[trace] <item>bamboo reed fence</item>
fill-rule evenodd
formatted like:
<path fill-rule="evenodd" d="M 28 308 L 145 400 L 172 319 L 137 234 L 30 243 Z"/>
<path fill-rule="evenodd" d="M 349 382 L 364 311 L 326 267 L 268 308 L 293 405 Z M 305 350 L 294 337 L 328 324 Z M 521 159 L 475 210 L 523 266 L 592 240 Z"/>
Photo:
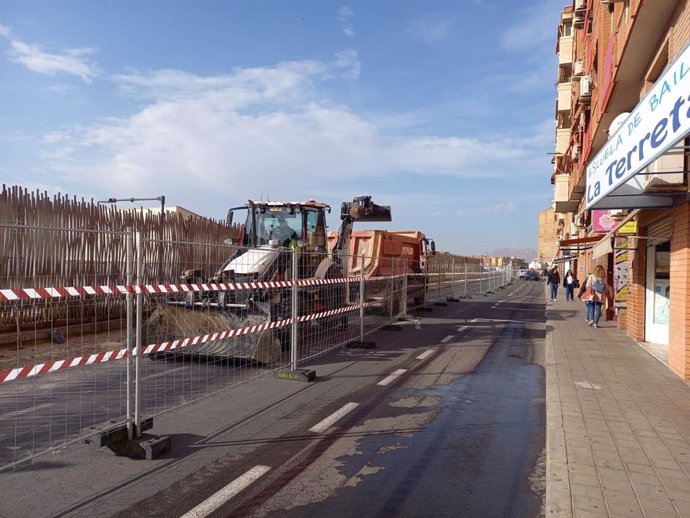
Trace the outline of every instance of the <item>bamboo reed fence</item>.
<path fill-rule="evenodd" d="M 183 269 L 204 265 L 208 268 L 220 266 L 229 254 L 229 248 L 223 244 L 225 239 L 239 237 L 240 229 L 221 222 L 199 217 L 186 217 L 176 212 L 156 213 L 142 209 L 118 210 L 112 206 L 99 205 L 93 201 L 62 195 L 49 196 L 46 192 L 31 192 L 19 186 L 3 186 L 0 195 L 0 288 L 27 288 L 122 284 L 126 282 L 126 257 L 125 232 L 129 227 L 141 233 L 143 246 L 142 260 L 145 266 L 144 282 L 175 282 Z M 87 297 L 58 303 L 48 300 L 17 301 L 0 305 L 0 331 L 19 330 L 28 326 L 45 327 L 59 326 L 69 321 L 88 322 L 121 317 L 124 313 L 123 297 L 105 297 L 91 300 Z"/>

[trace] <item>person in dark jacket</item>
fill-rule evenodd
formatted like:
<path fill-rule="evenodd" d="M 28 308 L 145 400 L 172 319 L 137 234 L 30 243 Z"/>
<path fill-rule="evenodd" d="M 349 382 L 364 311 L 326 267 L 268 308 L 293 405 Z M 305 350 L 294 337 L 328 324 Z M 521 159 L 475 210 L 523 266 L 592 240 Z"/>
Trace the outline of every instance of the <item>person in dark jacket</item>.
<path fill-rule="evenodd" d="M 557 267 L 553 267 L 549 272 L 547 279 L 547 283 L 550 287 L 551 301 L 556 301 L 557 297 L 557 291 L 561 281 L 560 275 Z"/>

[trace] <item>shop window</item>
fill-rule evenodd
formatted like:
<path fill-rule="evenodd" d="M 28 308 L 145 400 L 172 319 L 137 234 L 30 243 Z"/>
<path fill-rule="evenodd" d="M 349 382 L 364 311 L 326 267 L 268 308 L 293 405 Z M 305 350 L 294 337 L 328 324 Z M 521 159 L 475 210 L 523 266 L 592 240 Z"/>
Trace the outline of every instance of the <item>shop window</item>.
<path fill-rule="evenodd" d="M 670 292 L 670 240 L 655 246 L 655 251 L 654 294 L 653 311 L 653 320 L 654 324 L 669 325 Z"/>

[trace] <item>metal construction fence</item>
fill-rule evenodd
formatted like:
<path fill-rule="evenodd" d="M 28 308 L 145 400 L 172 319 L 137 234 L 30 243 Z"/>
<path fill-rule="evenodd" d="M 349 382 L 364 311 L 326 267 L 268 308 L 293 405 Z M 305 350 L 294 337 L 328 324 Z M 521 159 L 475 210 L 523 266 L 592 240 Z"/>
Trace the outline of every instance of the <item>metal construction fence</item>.
<path fill-rule="evenodd" d="M 310 361 L 348 343 L 363 342 L 365 336 L 426 303 L 493 291 L 512 280 L 511 268 L 489 271 L 478 265 L 435 260 L 426 272 L 413 272 L 402 258 L 379 259 L 388 275 L 364 274 L 364 257 L 330 256 L 320 249 L 272 247 L 248 249 L 233 246 L 143 239 L 138 232 L 100 232 L 41 228 L 42 236 L 68 231 L 78 251 L 95 235 L 101 246 L 111 248 L 105 261 L 90 257 L 88 277 L 78 266 L 76 281 L 93 279 L 101 282 L 49 286 L 45 280 L 54 278 L 44 265 L 38 265 L 31 284 L 18 285 L 13 277 L 0 279 L 0 470 L 11 469 L 46 453 L 114 427 L 126 426 L 131 437 L 139 432 L 141 421 L 255 378 L 308 365 Z M 177 277 L 161 277 L 160 257 L 184 258 L 184 265 L 174 261 L 163 265 L 163 271 L 180 273 Z M 22 261 L 30 261 L 31 249 L 24 249 Z M 162 255 L 148 254 L 147 247 L 162 250 Z"/>

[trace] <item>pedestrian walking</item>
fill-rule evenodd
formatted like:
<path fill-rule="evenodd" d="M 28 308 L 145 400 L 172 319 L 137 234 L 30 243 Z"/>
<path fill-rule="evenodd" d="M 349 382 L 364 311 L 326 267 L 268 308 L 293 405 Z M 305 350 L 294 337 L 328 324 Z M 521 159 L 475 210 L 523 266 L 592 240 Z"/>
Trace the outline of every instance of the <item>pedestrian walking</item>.
<path fill-rule="evenodd" d="M 569 269 L 566 273 L 563 280 L 563 286 L 565 289 L 566 297 L 566 301 L 574 301 L 574 290 L 579 288 L 579 282 L 575 274 Z"/>
<path fill-rule="evenodd" d="M 578 294 L 578 298 L 585 301 L 586 311 L 586 315 L 585 319 L 591 327 L 597 328 L 603 307 L 605 309 L 611 290 L 606 281 L 606 271 L 603 266 L 599 265 L 595 268 L 594 273 L 590 273 Z"/>
<path fill-rule="evenodd" d="M 549 272 L 547 278 L 547 283 L 550 288 L 550 295 L 551 301 L 557 301 L 557 293 L 561 280 L 559 272 L 557 267 L 553 267 Z"/>
<path fill-rule="evenodd" d="M 593 290 L 591 287 L 595 279 L 594 273 L 591 273 L 587 275 L 585 280 L 581 286 L 577 296 L 578 300 L 583 301 L 585 306 L 585 320 L 588 325 L 592 323 L 593 319 Z"/>

